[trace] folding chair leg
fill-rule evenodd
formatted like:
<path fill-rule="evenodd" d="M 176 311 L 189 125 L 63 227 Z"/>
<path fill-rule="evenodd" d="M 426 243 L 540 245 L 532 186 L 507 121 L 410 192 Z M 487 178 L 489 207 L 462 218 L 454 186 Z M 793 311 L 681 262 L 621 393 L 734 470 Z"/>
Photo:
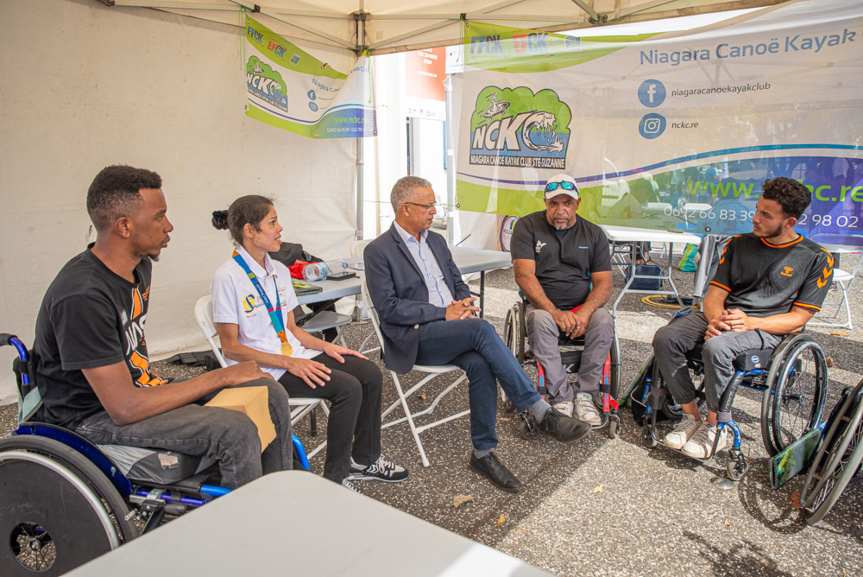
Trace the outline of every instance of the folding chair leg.
<path fill-rule="evenodd" d="M 843 302 L 845 307 L 847 318 L 847 325 L 846 325 L 849 330 L 853 330 L 853 327 L 849 302 L 848 303 L 848 298 L 846 286 L 841 283 L 839 283 L 842 289 L 843 295 Z"/>
<path fill-rule="evenodd" d="M 420 453 L 422 463 L 424 467 L 429 467 L 430 465 L 419 437 L 419 434 L 408 406 L 406 397 L 403 393 L 402 387 L 398 378 L 395 372 L 391 371 L 392 376 L 408 423 L 413 437 Z"/>

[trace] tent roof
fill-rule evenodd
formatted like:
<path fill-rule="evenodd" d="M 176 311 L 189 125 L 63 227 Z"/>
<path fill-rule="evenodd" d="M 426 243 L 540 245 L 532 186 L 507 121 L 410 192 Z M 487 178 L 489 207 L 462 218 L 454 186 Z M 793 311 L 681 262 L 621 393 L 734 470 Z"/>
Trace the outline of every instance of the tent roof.
<path fill-rule="evenodd" d="M 255 17 L 275 32 L 286 38 L 309 41 L 356 52 L 367 46 L 372 54 L 391 53 L 460 43 L 460 21 L 465 20 L 548 31 L 558 31 L 692 15 L 781 4 L 789 0 L 433 0 L 329 0 L 322 2 L 295 0 L 265 0 L 259 5 L 250 0 L 99 0 L 110 6 L 147 7 L 233 25 L 239 25 L 239 12 L 243 7 L 258 13 Z"/>

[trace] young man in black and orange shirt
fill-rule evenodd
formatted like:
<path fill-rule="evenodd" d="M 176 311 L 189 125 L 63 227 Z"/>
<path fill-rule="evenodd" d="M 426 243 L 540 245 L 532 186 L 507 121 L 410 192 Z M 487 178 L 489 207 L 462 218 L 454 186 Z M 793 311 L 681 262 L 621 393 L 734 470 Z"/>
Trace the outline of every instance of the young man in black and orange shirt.
<path fill-rule="evenodd" d="M 733 237 L 723 251 L 718 268 L 699 311 L 677 318 L 656 333 L 653 344 L 657 364 L 671 394 L 684 411 L 684 418 L 661 442 L 694 458 L 705 458 L 710 455 L 717 432 L 717 419 L 728 422 L 730 414 L 719 414 L 719 401 L 734 372 L 732 362 L 737 355 L 749 349 L 776 347 L 784 335 L 798 333 L 820 308 L 832 281 L 833 258 L 824 248 L 794 232 L 796 223 L 811 201 L 811 193 L 800 182 L 783 177 L 765 181 L 753 220 L 753 232 Z M 704 384 L 708 414 L 703 421 L 696 404 L 695 390 L 686 364 L 685 354 L 703 343 Z M 715 450 L 722 450 L 728 443 L 724 431 Z"/>

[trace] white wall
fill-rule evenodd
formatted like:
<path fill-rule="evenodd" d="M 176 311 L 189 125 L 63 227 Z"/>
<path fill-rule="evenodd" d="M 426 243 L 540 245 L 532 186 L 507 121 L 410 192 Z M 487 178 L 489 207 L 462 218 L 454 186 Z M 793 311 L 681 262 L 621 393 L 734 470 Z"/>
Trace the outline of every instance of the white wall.
<path fill-rule="evenodd" d="M 147 334 L 153 356 L 202 341 L 191 312 L 198 297 L 207 293 L 212 272 L 230 254 L 228 233 L 211 228 L 210 212 L 224 208 L 239 195 L 257 193 L 275 197 L 287 240 L 302 242 L 312 253 L 325 258 L 346 255 L 354 234 L 354 139 L 315 141 L 265 125 L 244 116 L 245 90 L 241 37 L 236 28 L 144 9 L 108 7 L 94 0 L 1 0 L 0 9 L 0 212 L 0 332 L 12 332 L 32 344 L 35 317 L 45 290 L 63 264 L 91 241 L 85 205 L 86 190 L 96 173 L 107 164 L 128 164 L 160 172 L 174 230 L 171 242 L 156 265 Z M 0 404 L 15 401 L 11 375 L 12 348 L 0 349 Z M 349 71 L 352 55 L 322 53 L 319 47 L 306 48 L 341 71 Z"/>

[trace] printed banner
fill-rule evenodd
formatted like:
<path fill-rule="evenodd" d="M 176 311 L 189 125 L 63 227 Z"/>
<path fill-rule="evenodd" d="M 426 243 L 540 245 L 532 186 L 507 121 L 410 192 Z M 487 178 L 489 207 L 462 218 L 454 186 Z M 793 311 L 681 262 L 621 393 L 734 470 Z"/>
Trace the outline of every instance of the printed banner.
<path fill-rule="evenodd" d="M 544 208 L 541 189 L 549 176 L 565 171 L 578 181 L 583 201 L 578 213 L 597 223 L 702 233 L 733 234 L 752 231 L 751 220 L 764 180 L 778 175 L 798 179 L 813 192 L 813 203 L 798 223 L 798 231 L 821 243 L 863 245 L 863 61 L 863 4 L 849 0 L 798 2 L 757 12 L 693 33 L 630 37 L 584 38 L 469 22 L 464 28 L 465 73 L 456 78 L 454 89 L 462 110 L 457 151 L 457 209 L 518 217 Z"/>
<path fill-rule="evenodd" d="M 245 52 L 248 102 L 245 115 L 270 125 L 312 138 L 332 138 L 372 136 L 376 134 L 376 121 L 372 98 L 370 61 L 367 56 L 360 57 L 348 76 L 337 71 L 271 31 L 245 14 Z"/>

